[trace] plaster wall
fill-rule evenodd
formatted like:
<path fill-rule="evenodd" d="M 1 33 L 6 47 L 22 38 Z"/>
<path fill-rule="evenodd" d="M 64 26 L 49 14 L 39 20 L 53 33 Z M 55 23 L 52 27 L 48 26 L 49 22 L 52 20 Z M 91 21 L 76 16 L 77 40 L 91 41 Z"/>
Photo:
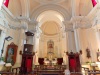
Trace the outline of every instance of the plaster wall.
<path fill-rule="evenodd" d="M 97 61 L 96 57 L 97 59 L 96 54 L 96 53 L 98 49 L 98 47 L 96 37 L 95 31 L 91 28 L 89 29 L 81 29 L 79 33 L 80 35 L 80 37 L 81 41 L 80 39 L 82 53 L 81 58 L 81 62 L 83 63 L 91 61 L 94 62 L 92 61 Z M 86 51 L 87 48 L 91 49 L 90 50 L 91 58 L 88 59 L 86 55 L 87 54 Z"/>

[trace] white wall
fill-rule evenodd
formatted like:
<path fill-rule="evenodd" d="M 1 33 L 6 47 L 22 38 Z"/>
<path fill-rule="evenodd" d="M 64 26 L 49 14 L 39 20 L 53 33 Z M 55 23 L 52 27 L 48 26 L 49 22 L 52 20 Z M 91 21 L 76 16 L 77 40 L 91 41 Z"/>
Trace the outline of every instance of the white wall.
<path fill-rule="evenodd" d="M 84 63 L 88 61 L 97 61 L 96 53 L 98 49 L 98 47 L 96 37 L 95 31 L 91 28 L 89 29 L 81 29 L 79 33 L 80 33 L 80 37 L 81 41 L 80 44 L 81 42 L 81 47 L 82 53 L 81 60 L 82 58 L 81 62 Z M 90 49 L 91 57 L 91 58 L 88 59 L 86 56 L 86 49 L 89 48 Z"/>

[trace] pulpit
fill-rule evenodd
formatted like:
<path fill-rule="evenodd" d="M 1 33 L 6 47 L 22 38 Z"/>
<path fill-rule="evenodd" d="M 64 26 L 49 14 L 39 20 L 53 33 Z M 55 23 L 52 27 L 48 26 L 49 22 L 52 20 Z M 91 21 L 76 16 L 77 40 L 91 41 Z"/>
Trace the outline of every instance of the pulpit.
<path fill-rule="evenodd" d="M 69 52 L 71 53 L 66 52 L 66 53 L 68 56 L 69 64 L 69 68 L 71 72 L 81 72 L 81 67 L 79 55 L 83 53 L 79 52 L 81 53 L 77 53 Z"/>
<path fill-rule="evenodd" d="M 32 70 L 33 57 L 34 53 L 32 53 L 33 47 L 33 45 L 27 44 L 24 45 L 24 49 L 23 54 L 21 51 L 20 53 L 22 56 L 22 60 L 21 64 L 20 73 L 24 73 L 24 74 L 28 72 L 31 72 Z"/>

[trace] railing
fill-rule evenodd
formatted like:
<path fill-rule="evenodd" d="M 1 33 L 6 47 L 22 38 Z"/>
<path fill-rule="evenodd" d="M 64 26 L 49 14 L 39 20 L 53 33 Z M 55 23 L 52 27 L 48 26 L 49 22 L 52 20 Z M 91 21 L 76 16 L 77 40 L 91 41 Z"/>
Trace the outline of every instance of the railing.
<path fill-rule="evenodd" d="M 100 72 L 83 72 L 85 73 L 79 72 L 71 72 L 71 75 L 100 75 Z"/>
<path fill-rule="evenodd" d="M 0 72 L 0 75 L 37 75 L 41 74 L 39 73 L 41 69 L 42 70 L 46 71 L 47 67 L 48 66 L 40 66 L 36 65 L 33 71 L 25 74 L 21 74 L 23 73 L 20 74 L 20 68 L 21 67 L 13 68 L 11 72 Z M 89 70 L 89 68 L 82 67 L 82 72 L 71 72 L 71 75 L 100 75 L 100 70 Z M 65 66 L 61 67 L 63 66 L 55 66 L 55 68 L 62 72 L 61 75 L 64 75 L 64 72 Z M 53 69 L 54 71 L 56 70 L 54 69 Z M 45 68 L 46 68 L 46 69 L 45 70 Z"/>
<path fill-rule="evenodd" d="M 100 72 L 89 72 L 85 73 L 79 72 L 71 72 L 71 75 L 100 75 Z M 0 75 L 35 75 L 34 72 L 32 72 L 24 74 L 19 74 L 18 72 L 18 74 L 11 72 L 0 72 Z M 64 75 L 63 73 L 62 75 Z"/>
<path fill-rule="evenodd" d="M 0 75 L 34 75 L 34 73 L 32 72 L 24 74 L 22 74 L 16 73 L 18 74 L 11 72 L 0 72 Z"/>

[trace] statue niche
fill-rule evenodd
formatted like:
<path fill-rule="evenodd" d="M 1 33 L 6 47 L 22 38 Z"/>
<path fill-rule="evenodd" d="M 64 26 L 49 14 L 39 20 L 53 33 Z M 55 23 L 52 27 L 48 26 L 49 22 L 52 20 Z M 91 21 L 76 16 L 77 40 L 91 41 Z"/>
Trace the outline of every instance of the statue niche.
<path fill-rule="evenodd" d="M 51 40 L 47 42 L 47 57 L 50 61 L 51 60 L 54 58 L 54 42 Z"/>

